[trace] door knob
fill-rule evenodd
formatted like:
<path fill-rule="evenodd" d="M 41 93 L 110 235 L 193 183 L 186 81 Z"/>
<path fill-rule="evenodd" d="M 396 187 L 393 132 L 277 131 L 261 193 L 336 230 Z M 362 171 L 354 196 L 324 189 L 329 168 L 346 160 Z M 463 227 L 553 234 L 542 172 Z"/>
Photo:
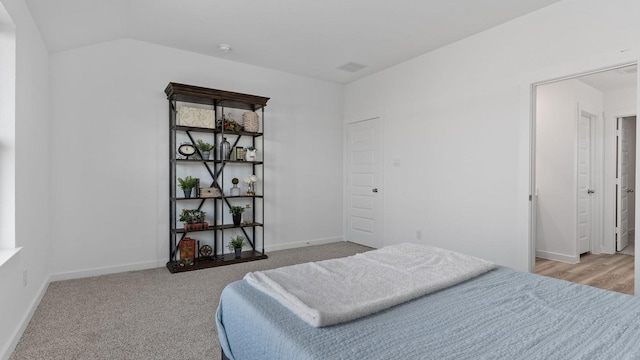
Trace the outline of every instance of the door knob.
<path fill-rule="evenodd" d="M 626 192 L 628 193 L 632 193 L 635 191 L 632 189 L 627 189 Z"/>
<path fill-rule="evenodd" d="M 595 193 L 595 190 L 589 189 L 588 189 L 587 193 L 590 194 Z"/>
<path fill-rule="evenodd" d="M 377 188 L 373 188 L 372 191 L 372 192 L 377 193 L 378 191 L 378 189 Z"/>

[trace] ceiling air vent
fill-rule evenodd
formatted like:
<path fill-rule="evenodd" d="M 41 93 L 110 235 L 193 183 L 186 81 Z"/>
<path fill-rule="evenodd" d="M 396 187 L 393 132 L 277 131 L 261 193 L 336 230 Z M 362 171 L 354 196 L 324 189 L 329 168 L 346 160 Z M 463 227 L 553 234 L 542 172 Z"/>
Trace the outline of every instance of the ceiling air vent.
<path fill-rule="evenodd" d="M 350 72 L 356 72 L 366 67 L 365 65 L 359 64 L 354 62 L 350 62 L 338 67 L 338 69 Z"/>

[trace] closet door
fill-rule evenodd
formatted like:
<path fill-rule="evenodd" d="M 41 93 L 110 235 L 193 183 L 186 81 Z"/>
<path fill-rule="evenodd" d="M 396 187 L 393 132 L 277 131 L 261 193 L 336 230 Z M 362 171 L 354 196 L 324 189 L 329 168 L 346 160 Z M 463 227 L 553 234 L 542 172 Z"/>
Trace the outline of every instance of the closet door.
<path fill-rule="evenodd" d="M 618 118 L 617 155 L 617 165 L 616 188 L 617 201 L 616 232 L 616 251 L 622 251 L 628 244 L 628 194 L 634 190 L 629 188 L 629 134 L 630 128 L 628 120 L 624 118 Z"/>
<path fill-rule="evenodd" d="M 382 139 L 382 122 L 380 117 L 353 123 L 348 125 L 347 140 L 347 158 L 346 171 L 347 175 L 346 206 L 346 240 L 360 244 L 376 248 L 383 246 L 382 239 L 382 208 L 383 204 L 382 189 Z"/>

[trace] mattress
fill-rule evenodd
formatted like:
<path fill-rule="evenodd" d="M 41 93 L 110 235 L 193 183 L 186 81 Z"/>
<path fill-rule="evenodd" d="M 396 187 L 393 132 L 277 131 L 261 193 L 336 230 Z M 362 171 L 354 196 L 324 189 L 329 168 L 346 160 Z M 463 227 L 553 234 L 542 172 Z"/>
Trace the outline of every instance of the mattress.
<path fill-rule="evenodd" d="M 220 342 L 226 356 L 235 360 L 257 359 L 640 359 L 640 298 L 500 267 L 476 278 L 360 319 L 337 325 L 320 328 L 310 326 L 276 301 L 253 287 L 243 280 L 227 285 L 222 294 L 216 317 Z"/>

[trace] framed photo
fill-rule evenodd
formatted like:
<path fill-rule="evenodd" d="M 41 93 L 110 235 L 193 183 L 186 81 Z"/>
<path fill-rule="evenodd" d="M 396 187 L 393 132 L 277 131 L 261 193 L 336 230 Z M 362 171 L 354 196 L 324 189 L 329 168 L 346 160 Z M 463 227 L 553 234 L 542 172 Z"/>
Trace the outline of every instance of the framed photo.
<path fill-rule="evenodd" d="M 245 153 L 244 148 L 240 146 L 236 146 L 235 149 L 235 156 L 236 160 L 244 160 L 244 157 Z"/>

